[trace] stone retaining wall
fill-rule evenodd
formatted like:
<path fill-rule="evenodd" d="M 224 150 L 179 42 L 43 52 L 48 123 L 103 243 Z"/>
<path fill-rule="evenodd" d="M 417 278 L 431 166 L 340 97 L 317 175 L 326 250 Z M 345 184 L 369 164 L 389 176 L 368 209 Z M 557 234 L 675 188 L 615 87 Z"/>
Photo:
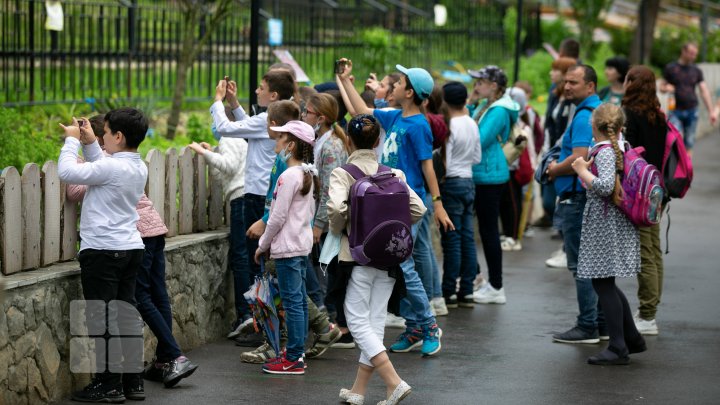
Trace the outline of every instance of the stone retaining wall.
<path fill-rule="evenodd" d="M 88 374 L 71 374 L 69 366 L 70 339 L 69 310 L 71 301 L 82 298 L 78 262 L 68 262 L 3 278 L 5 289 L 0 314 L 0 404 L 34 404 L 67 398 L 72 390 L 80 388 L 90 380 Z M 166 245 L 166 278 L 173 311 L 173 332 L 181 348 L 186 351 L 225 336 L 234 316 L 231 274 L 226 271 L 228 244 L 227 231 L 215 231 L 198 234 L 179 236 L 168 239 Z M 149 329 L 145 327 L 145 360 L 152 358 L 156 341 Z"/>

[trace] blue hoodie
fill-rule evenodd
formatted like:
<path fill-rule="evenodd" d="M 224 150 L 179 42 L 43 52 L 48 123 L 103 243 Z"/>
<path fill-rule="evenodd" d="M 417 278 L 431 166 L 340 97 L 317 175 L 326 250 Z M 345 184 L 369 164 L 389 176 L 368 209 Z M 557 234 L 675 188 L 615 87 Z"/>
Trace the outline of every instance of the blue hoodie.
<path fill-rule="evenodd" d="M 480 163 L 472 167 L 474 184 L 503 184 L 509 180 L 509 170 L 502 146 L 508 139 L 513 124 L 517 121 L 519 113 L 519 105 L 506 93 L 489 107 L 481 117 L 479 123 L 480 140 L 482 148 L 482 159 Z M 482 107 L 478 106 L 475 113 L 479 113 Z M 476 118 L 477 114 L 470 113 Z"/>

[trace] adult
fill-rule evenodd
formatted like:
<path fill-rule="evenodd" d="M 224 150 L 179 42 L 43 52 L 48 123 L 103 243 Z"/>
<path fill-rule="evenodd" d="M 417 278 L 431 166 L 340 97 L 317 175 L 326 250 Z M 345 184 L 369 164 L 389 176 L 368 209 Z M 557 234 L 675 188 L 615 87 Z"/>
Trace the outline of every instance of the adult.
<path fill-rule="evenodd" d="M 699 87 L 702 99 L 707 109 L 711 125 L 716 123 L 718 116 L 718 111 L 712 106 L 710 94 L 701 70 L 694 64 L 698 53 L 697 44 L 689 42 L 682 47 L 681 54 L 678 60 L 667 65 L 663 71 L 663 79 L 660 85 L 661 93 L 674 93 L 675 103 L 675 109 L 669 112 L 670 120 L 683 135 L 686 148 L 690 153 L 694 145 L 698 118 L 698 101 L 695 88 Z"/>
<path fill-rule="evenodd" d="M 558 161 L 551 162 L 547 171 L 548 176 L 554 180 L 555 189 L 559 199 L 554 219 L 560 226 L 567 258 L 567 266 L 575 278 L 577 299 L 579 310 L 576 325 L 566 332 L 553 335 L 553 341 L 564 343 L 599 343 L 598 320 L 599 316 L 598 299 L 590 279 L 577 277 L 577 268 L 583 213 L 586 202 L 586 192 L 570 164 L 580 157 L 586 157 L 592 142 L 592 129 L 590 120 L 592 111 L 602 103 L 596 93 L 597 75 L 594 69 L 586 64 L 569 68 L 564 78 L 564 96 L 576 104 L 575 114 L 570 125 L 562 138 L 562 149 Z"/>
<path fill-rule="evenodd" d="M 606 60 L 604 73 L 608 81 L 609 85 L 598 91 L 598 95 L 602 102 L 608 102 L 620 106 L 624 93 L 624 84 L 627 73 L 630 68 L 630 62 L 624 57 L 620 56 L 616 56 Z"/>
<path fill-rule="evenodd" d="M 475 84 L 472 98 L 476 100 L 484 99 L 471 111 L 471 116 L 478 122 L 482 152 L 481 164 L 473 165 L 473 180 L 475 184 L 475 197 L 474 204 L 478 220 L 479 230 L 488 269 L 489 283 L 474 293 L 473 297 L 476 303 L 487 304 L 504 304 L 506 300 L 502 277 L 502 251 L 500 242 L 498 225 L 501 195 L 509 179 L 509 168 L 501 145 L 507 142 L 513 123 L 518 119 L 519 107 L 506 92 L 508 80 L 503 70 L 496 66 L 488 66 L 478 71 L 470 70 L 468 73 L 477 80 Z"/>
<path fill-rule="evenodd" d="M 645 160 L 659 168 L 662 167 L 665 142 L 667 131 L 666 117 L 660 109 L 660 105 L 656 92 L 656 78 L 652 70 L 644 66 L 637 66 L 630 69 L 625 82 L 625 95 L 622 101 L 622 105 L 627 119 L 624 132 L 625 139 L 633 146 L 641 146 L 645 148 Z M 639 228 L 641 255 L 641 271 L 638 275 L 638 291 L 639 309 L 635 316 L 635 323 L 640 333 L 648 335 L 658 335 L 658 328 L 655 320 L 658 305 L 661 299 L 663 279 L 663 262 L 660 238 L 660 224 L 652 226 Z"/>
<path fill-rule="evenodd" d="M 577 62 L 572 58 L 562 57 L 552 62 L 550 74 L 552 86 L 548 100 L 545 121 L 545 139 L 544 150 L 548 149 L 557 143 L 566 129 L 575 110 L 575 104 L 564 96 L 564 77 L 570 67 L 575 66 Z M 552 226 L 557 197 L 554 185 L 550 183 L 542 186 L 542 198 L 545 217 L 539 221 L 540 225 Z M 557 251 L 553 252 L 550 258 L 545 261 L 546 266 L 556 268 L 567 268 L 567 257 L 561 246 Z"/>

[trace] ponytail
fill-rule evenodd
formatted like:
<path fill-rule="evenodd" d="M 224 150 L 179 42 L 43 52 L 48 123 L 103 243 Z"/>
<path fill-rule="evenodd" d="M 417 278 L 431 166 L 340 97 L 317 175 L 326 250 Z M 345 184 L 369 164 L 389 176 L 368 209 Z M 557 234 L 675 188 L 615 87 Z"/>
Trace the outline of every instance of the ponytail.
<path fill-rule="evenodd" d="M 308 143 L 302 141 L 292 134 L 288 134 L 288 141 L 294 141 L 298 147 L 294 149 L 293 154 L 294 158 L 301 161 L 304 164 L 314 164 L 314 159 L 313 146 Z M 314 173 L 310 171 L 304 171 L 303 185 L 300 191 L 301 195 L 306 196 L 310 191 L 312 187 L 313 190 L 313 195 L 314 199 L 319 200 L 320 185 L 318 176 Z"/>
<path fill-rule="evenodd" d="M 614 203 L 619 206 L 621 205 L 624 198 L 623 189 L 621 184 L 620 175 L 624 169 L 624 159 L 622 151 L 620 149 L 617 136 L 617 130 L 611 122 L 607 126 L 607 134 L 610 139 L 615 156 L 615 165 L 616 169 L 615 176 L 615 182 L 612 197 Z"/>
<path fill-rule="evenodd" d="M 345 151 L 349 153 L 349 142 L 348 137 L 343 129 L 337 122 L 333 122 L 331 126 L 333 135 L 335 136 L 342 141 Z"/>

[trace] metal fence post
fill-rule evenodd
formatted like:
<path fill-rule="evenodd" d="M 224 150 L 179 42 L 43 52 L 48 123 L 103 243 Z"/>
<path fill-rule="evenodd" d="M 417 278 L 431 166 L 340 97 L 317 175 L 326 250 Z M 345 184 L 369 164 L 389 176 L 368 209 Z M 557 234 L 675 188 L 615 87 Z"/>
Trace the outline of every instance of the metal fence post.
<path fill-rule="evenodd" d="M 259 16 L 261 0 L 251 0 L 251 18 L 250 41 L 250 48 L 249 91 L 249 107 L 248 111 L 252 112 L 252 107 L 257 101 L 257 96 L 254 91 L 257 87 L 258 72 L 259 54 L 259 20 L 260 20 Z"/>
<path fill-rule="evenodd" d="M 132 0 L 131 4 L 128 8 L 128 51 L 127 64 L 128 64 L 126 73 L 127 79 L 127 97 L 132 98 L 132 69 L 133 59 L 136 48 L 136 44 L 137 40 L 136 36 L 137 26 L 137 0 Z"/>
<path fill-rule="evenodd" d="M 35 101 L 35 39 L 35 28 L 34 19 L 35 15 L 34 10 L 35 0 L 29 2 L 28 15 L 29 30 L 28 40 L 29 52 L 30 56 L 29 77 L 29 101 L 31 102 Z"/>
<path fill-rule="evenodd" d="M 517 0 L 517 17 L 516 24 L 515 47 L 515 52 L 514 75 L 514 82 L 518 82 L 519 76 L 520 54 L 521 50 L 522 24 L 522 15 L 523 11 L 522 7 L 523 1 L 521 0 Z"/>

